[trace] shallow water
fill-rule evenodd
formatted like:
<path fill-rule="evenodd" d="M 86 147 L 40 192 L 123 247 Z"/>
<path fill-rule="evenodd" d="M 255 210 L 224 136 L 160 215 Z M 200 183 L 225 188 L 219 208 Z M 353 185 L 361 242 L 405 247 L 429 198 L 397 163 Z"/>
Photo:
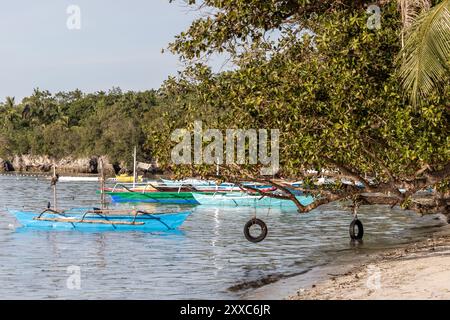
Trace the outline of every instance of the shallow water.
<path fill-rule="evenodd" d="M 352 216 L 339 204 L 330 204 L 304 215 L 278 209 L 222 208 L 147 204 L 143 208 L 157 212 L 164 212 L 192 208 L 192 213 L 179 232 L 161 233 L 114 232 L 40 231 L 17 228 L 18 224 L 5 209 L 20 209 L 43 210 L 52 196 L 49 181 L 33 177 L 0 176 L 2 191 L 0 195 L 0 298 L 9 299 L 233 299 L 242 297 L 247 291 L 243 290 L 232 291 L 230 287 L 241 287 L 251 290 L 249 283 L 260 279 L 304 273 L 303 277 L 308 277 L 308 270 L 317 266 L 329 263 L 341 256 L 356 257 L 371 251 L 399 245 L 425 237 L 432 231 L 437 231 L 444 223 L 435 216 L 419 217 L 413 213 L 381 206 L 363 207 L 358 214 L 365 227 L 364 244 L 355 247 L 349 242 L 348 228 Z M 95 192 L 97 183 L 59 182 L 58 187 L 59 208 L 98 206 L 99 199 Z M 255 214 L 267 223 L 269 231 L 268 238 L 259 244 L 248 243 L 245 239 L 242 231 L 244 224 Z M 80 267 L 81 289 L 69 289 L 67 284 L 72 274 L 67 269 L 72 266 Z"/>

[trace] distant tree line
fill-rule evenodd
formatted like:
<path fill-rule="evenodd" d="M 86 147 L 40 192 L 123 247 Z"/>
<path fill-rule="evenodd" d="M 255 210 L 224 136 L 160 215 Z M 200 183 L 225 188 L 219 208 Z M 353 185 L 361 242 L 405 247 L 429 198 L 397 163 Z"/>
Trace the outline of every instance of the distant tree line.
<path fill-rule="evenodd" d="M 0 103 L 0 158 L 10 158 L 16 155 L 28 154 L 33 155 L 44 155 L 60 159 L 67 156 L 80 157 L 86 157 L 96 155 L 107 155 L 112 162 L 131 162 L 133 146 L 137 146 L 140 160 L 150 160 L 151 156 L 150 150 L 146 149 L 145 144 L 147 137 L 144 133 L 143 127 L 144 123 L 143 118 L 150 116 L 159 100 L 157 91 L 153 90 L 138 92 L 123 92 L 118 88 L 114 88 L 106 92 L 101 91 L 87 94 L 78 90 L 53 94 L 35 88 L 33 94 L 17 102 L 11 97 L 7 97 L 5 101 Z"/>

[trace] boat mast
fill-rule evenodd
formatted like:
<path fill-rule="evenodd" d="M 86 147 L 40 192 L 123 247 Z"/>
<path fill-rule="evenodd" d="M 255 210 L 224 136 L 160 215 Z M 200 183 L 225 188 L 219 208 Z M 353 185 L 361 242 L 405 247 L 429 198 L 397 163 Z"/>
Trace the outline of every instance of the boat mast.
<path fill-rule="evenodd" d="M 219 176 L 220 172 L 219 163 L 219 157 L 217 157 L 216 160 L 216 176 Z"/>
<path fill-rule="evenodd" d="M 52 179 L 51 184 L 53 188 L 53 209 L 56 210 L 57 210 L 57 192 L 56 185 L 58 178 L 56 174 L 56 165 L 53 165 L 53 175 Z"/>
<path fill-rule="evenodd" d="M 136 182 L 136 152 L 137 154 L 136 145 L 134 148 L 134 155 L 133 160 L 134 158 L 133 167 L 133 188 L 135 188 Z"/>
<path fill-rule="evenodd" d="M 103 163 L 103 159 L 100 159 L 100 175 L 99 179 L 100 181 L 101 199 L 101 208 L 102 210 L 105 209 L 105 175 Z"/>

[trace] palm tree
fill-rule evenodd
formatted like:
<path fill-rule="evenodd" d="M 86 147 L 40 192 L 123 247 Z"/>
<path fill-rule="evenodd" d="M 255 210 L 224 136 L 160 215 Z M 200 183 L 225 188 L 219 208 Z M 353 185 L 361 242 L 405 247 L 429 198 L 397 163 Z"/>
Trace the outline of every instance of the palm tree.
<path fill-rule="evenodd" d="M 420 13 L 425 12 L 430 9 L 431 5 L 431 0 L 397 0 L 398 9 L 401 15 L 401 19 L 403 27 L 401 31 L 401 45 L 403 49 L 404 44 L 405 34 L 408 32 Z"/>
<path fill-rule="evenodd" d="M 437 88 L 442 88 L 448 81 L 450 73 L 450 0 L 443 0 L 431 8 L 430 1 L 420 0 L 398 0 L 403 23 L 402 38 L 402 49 L 399 55 L 401 63 L 399 74 L 403 88 L 409 94 L 410 100 L 413 105 L 418 105 Z"/>
<path fill-rule="evenodd" d="M 15 97 L 13 97 L 7 96 L 5 102 L 6 107 L 9 109 L 11 109 L 15 107 Z"/>

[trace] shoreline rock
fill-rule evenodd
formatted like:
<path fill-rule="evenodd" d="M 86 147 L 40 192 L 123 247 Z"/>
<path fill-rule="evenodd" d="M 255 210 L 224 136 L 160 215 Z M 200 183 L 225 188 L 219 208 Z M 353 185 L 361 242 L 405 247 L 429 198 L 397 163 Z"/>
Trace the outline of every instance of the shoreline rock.
<path fill-rule="evenodd" d="M 47 156 L 26 154 L 24 155 L 16 155 L 10 159 L 4 159 L 0 158 L 0 173 L 16 172 L 17 173 L 51 173 L 54 165 L 56 165 L 58 173 L 83 174 L 98 174 L 100 171 L 100 163 L 103 163 L 105 174 L 109 176 L 113 176 L 122 173 L 131 173 L 132 169 L 128 168 L 124 162 L 118 163 L 112 163 L 108 157 L 109 156 L 96 156 L 75 158 L 70 156 L 59 159 L 57 159 Z M 152 161 L 148 169 L 138 167 L 138 174 L 156 174 L 161 173 L 156 161 Z"/>
<path fill-rule="evenodd" d="M 32 172 L 37 172 L 46 173 L 50 172 L 55 164 L 59 173 L 98 174 L 100 167 L 100 159 L 103 163 L 106 175 L 112 175 L 117 174 L 114 165 L 109 160 L 107 156 L 96 156 L 79 158 L 69 157 L 65 157 L 61 159 L 57 159 L 47 156 L 21 155 L 16 155 L 10 160 L 0 158 L 0 172 L 4 173 L 11 172 L 17 172 L 21 173 Z"/>
<path fill-rule="evenodd" d="M 11 172 L 15 171 L 13 166 L 11 162 L 9 160 L 5 160 L 1 158 L 0 159 L 0 172 Z"/>

